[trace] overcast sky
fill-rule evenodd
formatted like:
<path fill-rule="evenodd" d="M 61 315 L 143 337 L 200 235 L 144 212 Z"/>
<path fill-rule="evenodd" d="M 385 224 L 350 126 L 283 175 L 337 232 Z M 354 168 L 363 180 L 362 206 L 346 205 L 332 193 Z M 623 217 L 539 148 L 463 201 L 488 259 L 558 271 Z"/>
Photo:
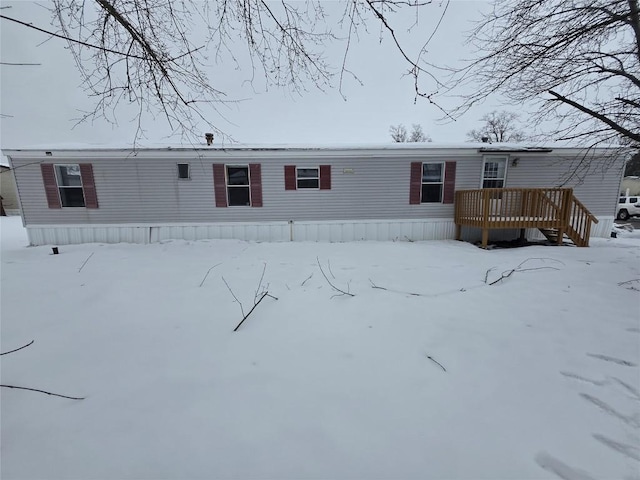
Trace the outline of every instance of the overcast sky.
<path fill-rule="evenodd" d="M 276 87 L 267 89 L 259 82 L 250 85 L 242 81 L 250 72 L 236 71 L 224 65 L 213 65 L 210 74 L 231 98 L 243 100 L 222 109 L 225 119 L 211 115 L 212 122 L 239 142 L 254 144 L 297 144 L 376 143 L 390 141 L 389 125 L 419 123 L 435 142 L 462 142 L 468 130 L 479 126 L 479 119 L 484 113 L 500 107 L 497 98 L 476 108 L 454 123 L 437 123 L 442 113 L 422 99 L 415 103 L 412 80 L 404 76 L 406 66 L 386 35 L 379 43 L 379 25 L 374 25 L 349 52 L 348 67 L 356 73 L 364 85 L 347 78 L 343 87 L 344 100 L 336 88 L 321 92 L 311 87 L 301 96 Z M 133 141 L 135 126 L 131 121 L 132 111 L 124 107 L 116 113 L 119 125 L 115 127 L 102 120 L 73 127 L 80 111 L 91 109 L 92 102 L 79 86 L 81 81 L 65 42 L 3 20 L 0 24 L 2 62 L 40 63 L 40 66 L 1 66 L 0 109 L 2 114 L 0 139 L 2 148 L 35 145 L 50 145 L 70 143 L 103 144 L 127 144 Z M 440 28 L 430 44 L 428 60 L 437 64 L 451 64 L 472 54 L 464 44 L 466 34 L 480 10 L 489 7 L 487 2 L 454 0 L 450 4 Z M 13 7 L 2 10 L 3 14 L 51 29 L 48 12 L 36 3 L 3 0 L 1 5 Z M 403 33 L 410 49 L 422 44 L 442 12 L 443 4 L 437 2 L 422 13 L 418 24 L 409 34 Z M 159 116 L 155 121 L 146 121 L 144 127 L 148 138 L 141 143 L 146 146 L 169 141 L 177 144 L 178 139 L 166 140 L 167 126 Z M 328 46 L 327 55 L 335 65 L 341 64 L 342 47 Z M 327 7 L 336 6 L 336 2 L 327 2 Z"/>

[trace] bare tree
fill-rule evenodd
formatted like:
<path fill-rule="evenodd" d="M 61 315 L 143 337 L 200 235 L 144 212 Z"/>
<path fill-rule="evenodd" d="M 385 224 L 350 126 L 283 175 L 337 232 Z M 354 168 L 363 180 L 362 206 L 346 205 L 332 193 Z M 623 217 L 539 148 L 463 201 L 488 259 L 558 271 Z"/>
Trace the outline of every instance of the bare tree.
<path fill-rule="evenodd" d="M 390 126 L 389 131 L 393 142 L 398 143 L 402 143 L 407 142 L 408 138 L 408 134 L 405 125 L 400 124 L 396 126 Z"/>
<path fill-rule="evenodd" d="M 507 2 L 496 2 L 494 9 L 479 22 L 471 34 L 471 41 L 477 48 L 477 58 L 455 73 L 453 78 L 458 80 L 457 87 L 473 85 L 473 91 L 455 113 L 460 114 L 489 95 L 497 92 L 518 106 L 534 100 L 534 113 L 526 122 L 540 126 L 555 121 L 557 125 L 551 133 L 555 139 L 580 141 L 587 146 L 622 142 L 635 147 L 640 146 L 640 17 L 638 0 L 515 0 Z"/>
<path fill-rule="evenodd" d="M 486 137 L 491 143 L 496 142 L 516 142 L 523 141 L 526 137 L 524 133 L 518 129 L 518 116 L 515 112 L 504 111 L 493 111 L 483 116 L 480 121 L 484 122 L 481 128 L 472 130 L 467 133 L 467 136 L 470 140 L 480 142 Z"/>
<path fill-rule="evenodd" d="M 125 102 L 137 106 L 138 136 L 143 132 L 142 116 L 161 114 L 177 133 L 200 136 L 203 127 L 222 135 L 216 124 L 220 118 L 210 119 L 210 107 L 223 116 L 217 107 L 232 101 L 216 85 L 215 78 L 224 75 L 225 70 L 237 70 L 248 64 L 251 82 L 261 78 L 266 86 L 283 86 L 302 93 L 310 84 L 322 89 L 337 85 L 341 87 L 345 74 L 356 76 L 347 67 L 347 54 L 352 41 L 356 41 L 360 33 L 379 25 L 380 37 L 389 39 L 407 64 L 410 76 L 426 75 L 433 83 L 434 91 L 441 86 L 423 58 L 434 32 L 427 32 L 427 41 L 416 53 L 405 50 L 391 21 L 404 10 L 415 10 L 415 17 L 434 0 L 342 0 L 343 12 L 337 17 L 328 14 L 321 0 L 269 2 L 265 0 L 215 0 L 208 2 L 189 0 L 54 0 L 46 5 L 51 9 L 53 30 L 34 25 L 27 20 L 0 15 L 3 20 L 13 22 L 65 40 L 80 73 L 87 93 L 95 99 L 95 108 L 84 115 L 83 120 L 103 117 L 116 123 L 118 107 Z M 345 48 L 341 66 L 332 65 L 324 55 L 326 44 L 341 40 Z M 435 104 L 430 95 L 419 92 L 416 82 L 416 94 Z M 332 31 L 342 29 L 343 38 L 338 38 Z M 447 11 L 440 5 L 442 15 Z"/>
<path fill-rule="evenodd" d="M 429 136 L 424 133 L 421 124 L 413 124 L 411 133 L 409 137 L 408 142 L 430 142 L 433 140 Z"/>
<path fill-rule="evenodd" d="M 410 134 L 408 133 L 406 127 L 402 124 L 400 124 L 396 126 L 390 126 L 389 131 L 393 142 L 397 143 L 412 142 L 431 142 L 432 140 L 429 136 L 424 133 L 421 124 L 412 124 L 412 129 Z"/>

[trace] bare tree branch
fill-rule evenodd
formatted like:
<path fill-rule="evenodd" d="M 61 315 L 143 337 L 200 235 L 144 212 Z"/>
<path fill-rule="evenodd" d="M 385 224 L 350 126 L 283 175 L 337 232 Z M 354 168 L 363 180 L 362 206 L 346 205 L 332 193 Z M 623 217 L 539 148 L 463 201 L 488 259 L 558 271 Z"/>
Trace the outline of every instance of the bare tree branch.
<path fill-rule="evenodd" d="M 0 387 L 7 388 L 25 390 L 38 392 L 53 396 L 75 400 L 82 400 L 86 398 L 84 397 L 75 397 L 58 394 L 38 389 L 9 385 L 2 384 Z"/>
<path fill-rule="evenodd" d="M 602 144 L 640 147 L 640 25 L 637 0 L 514 0 L 507 2 L 497 2 L 492 10 L 484 15 L 469 35 L 470 42 L 476 49 L 476 54 L 463 68 L 453 69 L 449 82 L 452 86 L 448 93 L 452 93 L 461 88 L 473 87 L 473 93 L 463 95 L 463 102 L 452 114 L 457 117 L 492 95 L 498 95 L 515 105 L 531 109 L 526 120 L 539 139 L 569 138 L 591 147 Z"/>
<path fill-rule="evenodd" d="M 0 354 L 0 355 L 4 355 L 8 354 L 13 353 L 20 350 L 25 348 L 33 344 L 34 342 L 34 340 L 32 340 L 32 341 L 25 345 L 16 349 L 9 351 L 1 353 Z"/>
<path fill-rule="evenodd" d="M 321 265 L 318 256 L 317 258 L 317 263 L 321 272 L 323 276 L 327 282 L 331 287 L 331 288 L 340 293 L 340 295 L 344 295 L 352 297 L 356 296 L 348 291 L 343 290 L 335 286 L 329 279 L 325 273 Z"/>

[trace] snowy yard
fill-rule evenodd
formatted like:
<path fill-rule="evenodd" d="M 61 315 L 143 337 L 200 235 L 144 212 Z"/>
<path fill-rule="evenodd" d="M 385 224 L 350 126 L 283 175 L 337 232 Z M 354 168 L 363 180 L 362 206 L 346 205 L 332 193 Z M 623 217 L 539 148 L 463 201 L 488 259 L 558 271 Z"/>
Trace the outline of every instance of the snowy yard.
<path fill-rule="evenodd" d="M 7 352 L 35 340 L 30 347 L 2 356 L 2 383 L 86 398 L 71 400 L 23 390 L 1 388 L 2 479 L 310 479 L 639 479 L 640 446 L 640 238 L 593 239 L 591 248 L 539 247 L 487 251 L 456 241 L 323 244 L 319 243 L 250 243 L 238 241 L 169 242 L 150 245 L 99 245 L 61 246 L 59 255 L 51 255 L 51 247 L 28 247 L 19 218 L 2 218 L 1 295 L 1 352 Z M 275 298 L 265 297 L 236 333 L 242 311 L 221 278 L 225 279 L 246 310 L 250 310 L 266 263 L 263 284 Z M 356 296 L 338 296 L 321 274 L 318 258 L 330 282 Z M 491 284 L 520 265 L 519 269 L 502 281 Z"/>

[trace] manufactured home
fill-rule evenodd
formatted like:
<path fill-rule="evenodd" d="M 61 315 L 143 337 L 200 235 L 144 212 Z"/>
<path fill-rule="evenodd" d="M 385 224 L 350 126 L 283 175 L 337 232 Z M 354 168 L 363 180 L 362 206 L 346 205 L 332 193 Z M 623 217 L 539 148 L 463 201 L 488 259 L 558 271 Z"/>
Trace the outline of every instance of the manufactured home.
<path fill-rule="evenodd" d="M 612 162 L 609 151 L 558 147 L 531 147 L 507 144 L 463 144 L 452 146 L 418 143 L 369 146 L 283 146 L 222 146 L 146 148 L 32 148 L 3 150 L 14 170 L 22 216 L 31 245 L 122 242 L 147 243 L 175 239 L 233 239 L 269 241 L 435 240 L 442 239 L 489 240 L 556 235 L 559 243 L 569 237 L 578 245 L 587 245 L 590 237 L 608 237 L 613 223 L 624 161 Z M 568 173 L 588 161 L 589 172 L 579 177 Z"/>

